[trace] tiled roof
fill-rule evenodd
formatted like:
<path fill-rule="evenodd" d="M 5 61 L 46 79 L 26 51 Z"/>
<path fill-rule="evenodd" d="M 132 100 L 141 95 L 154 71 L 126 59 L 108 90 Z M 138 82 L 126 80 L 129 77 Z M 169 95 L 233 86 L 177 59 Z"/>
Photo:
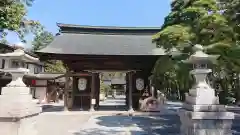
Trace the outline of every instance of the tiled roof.
<path fill-rule="evenodd" d="M 164 55 L 165 53 L 164 49 L 156 48 L 156 45 L 152 41 L 152 36 L 160 30 L 159 28 L 135 27 L 124 27 L 88 26 L 84 26 L 64 24 L 57 24 L 60 28 L 61 34 L 55 37 L 54 41 L 45 48 L 37 52 L 41 53 L 64 54 L 92 55 Z"/>

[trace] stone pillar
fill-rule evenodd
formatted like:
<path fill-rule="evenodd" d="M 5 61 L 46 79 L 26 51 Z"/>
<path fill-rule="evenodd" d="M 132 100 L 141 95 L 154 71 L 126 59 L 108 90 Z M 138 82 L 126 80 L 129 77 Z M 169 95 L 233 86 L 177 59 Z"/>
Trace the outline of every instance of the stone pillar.
<path fill-rule="evenodd" d="M 95 93 L 96 89 L 95 91 L 96 87 L 96 77 L 97 73 L 92 73 L 92 78 L 91 87 L 91 91 L 90 106 L 90 111 L 95 111 L 94 107 L 96 103 Z"/>
<path fill-rule="evenodd" d="M 211 69 L 208 69 L 206 63 L 210 63 L 208 61 L 215 58 L 202 52 L 202 47 L 196 44 L 196 50 L 195 54 L 191 55 L 186 62 L 188 62 L 194 65 L 194 69 L 190 72 L 195 76 L 196 81 L 195 85 L 190 89 L 188 94 L 186 94 L 186 100 L 184 104 L 182 109 L 179 110 L 179 114 L 181 122 L 181 135 L 232 135 L 231 131 L 232 119 L 234 119 L 234 113 L 228 112 L 227 111 L 224 105 L 219 105 L 219 99 L 215 95 L 215 90 L 210 87 L 206 82 L 206 78 L 207 74 L 211 72 Z"/>
<path fill-rule="evenodd" d="M 35 103 L 34 103 L 32 99 L 32 95 L 30 93 L 30 88 L 26 87 L 26 86 L 22 81 L 22 79 L 23 75 L 29 70 L 20 68 L 18 69 L 10 70 L 9 68 L 8 73 L 9 71 L 12 75 L 13 79 L 7 86 L 2 88 L 2 95 L 0 95 L 0 134 L 3 135 L 26 135 L 30 133 L 32 135 L 36 135 L 37 133 L 33 126 L 35 118 L 30 118 L 37 115 L 41 112 L 41 107 Z"/>
<path fill-rule="evenodd" d="M 129 88 L 128 93 L 129 91 L 128 96 L 129 96 L 128 101 L 128 110 L 129 112 L 133 112 L 134 111 L 133 108 L 132 99 L 133 101 L 132 97 L 133 85 L 133 72 L 132 71 L 128 73 L 129 80 L 128 78 L 129 84 Z"/>

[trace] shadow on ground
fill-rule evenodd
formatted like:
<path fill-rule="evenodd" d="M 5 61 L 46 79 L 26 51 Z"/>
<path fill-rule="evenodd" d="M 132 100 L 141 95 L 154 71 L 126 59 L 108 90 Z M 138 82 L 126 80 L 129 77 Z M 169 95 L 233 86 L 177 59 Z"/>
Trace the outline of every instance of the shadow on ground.
<path fill-rule="evenodd" d="M 129 108 L 125 105 L 119 105 L 115 106 L 105 105 L 100 105 L 98 109 L 95 110 L 102 111 L 125 111 Z"/>
<path fill-rule="evenodd" d="M 64 111 L 64 107 L 62 106 L 60 106 L 48 104 L 49 105 L 42 105 L 42 111 L 45 112 L 57 112 Z"/>
<path fill-rule="evenodd" d="M 89 129 L 91 130 L 80 132 L 82 133 L 74 133 L 74 135 L 122 135 L 126 135 L 122 133 L 124 132 L 120 131 L 110 130 L 106 131 L 98 129 Z M 144 134 L 140 131 L 131 131 L 130 134 L 133 135 L 150 135 L 146 133 Z"/>
<path fill-rule="evenodd" d="M 93 127 L 93 128 L 86 129 L 82 130 L 79 132 L 75 132 L 74 135 L 107 135 L 105 134 L 113 135 L 122 134 L 123 132 L 134 135 L 178 135 L 180 130 L 180 124 L 179 117 L 175 115 L 165 115 L 161 116 L 151 116 L 153 117 L 145 116 L 100 116 L 96 118 L 96 124 L 98 128 Z"/>
<path fill-rule="evenodd" d="M 94 110 L 101 111 L 126 111 L 127 109 L 127 107 L 123 105 L 113 106 L 109 106 L 103 105 L 98 108 Z M 42 111 L 45 112 L 59 112 L 64 111 L 64 106 L 48 105 L 43 105 L 42 107 Z M 80 111 L 80 109 L 78 108 L 75 108 L 71 109 L 71 111 Z"/>

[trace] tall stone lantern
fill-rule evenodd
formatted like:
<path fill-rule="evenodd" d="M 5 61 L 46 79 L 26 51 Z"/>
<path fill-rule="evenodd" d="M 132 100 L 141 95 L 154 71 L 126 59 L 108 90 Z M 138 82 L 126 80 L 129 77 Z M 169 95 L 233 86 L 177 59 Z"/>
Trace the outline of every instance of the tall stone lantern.
<path fill-rule="evenodd" d="M 34 63 L 39 62 L 39 59 L 31 56 L 27 54 L 22 50 L 18 49 L 13 52 L 4 54 L 0 54 L 0 59 L 4 59 L 5 60 L 4 69 L 1 69 L 1 71 L 10 73 L 12 76 L 12 80 L 7 86 L 2 88 L 2 95 L 0 95 L 0 134 L 19 135 L 23 134 L 27 134 L 26 131 L 31 131 L 31 134 L 34 135 L 34 131 L 32 131 L 31 127 L 31 123 L 28 118 L 37 115 L 41 112 L 41 107 L 35 103 L 33 102 L 32 97 L 30 93 L 30 88 L 25 85 L 23 81 L 23 76 L 29 72 L 29 71 L 26 67 L 25 63 Z"/>
<path fill-rule="evenodd" d="M 193 86 L 186 95 L 186 100 L 184 104 L 182 109 L 179 110 L 179 114 L 181 122 L 181 135 L 232 135 L 231 131 L 232 119 L 234 119 L 234 113 L 227 112 L 225 106 L 219 104 L 219 99 L 215 95 L 215 91 L 206 81 L 207 76 L 212 70 L 208 67 L 210 63 L 217 60 L 218 56 L 214 55 L 209 55 L 203 52 L 203 47 L 200 45 L 194 45 L 195 53 L 188 58 L 185 62 L 193 65 L 193 69 L 190 73 L 194 76 L 195 80 L 195 84 Z"/>

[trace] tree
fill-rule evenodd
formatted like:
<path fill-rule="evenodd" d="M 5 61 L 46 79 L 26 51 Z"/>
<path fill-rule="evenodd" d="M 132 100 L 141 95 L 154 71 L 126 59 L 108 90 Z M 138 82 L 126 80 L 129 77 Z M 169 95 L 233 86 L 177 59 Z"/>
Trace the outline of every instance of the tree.
<path fill-rule="evenodd" d="M 2 39 L 1 38 L 0 43 L 7 44 L 8 44 L 8 41 L 6 39 Z"/>
<path fill-rule="evenodd" d="M 186 92 L 191 86 L 189 82 L 191 82 L 191 78 L 188 73 L 190 69 L 188 66 L 182 63 L 181 60 L 186 59 L 192 52 L 192 46 L 196 44 L 200 44 L 204 46 L 206 52 L 210 54 L 220 54 L 221 56 L 218 61 L 218 65 L 214 67 L 215 72 L 220 72 L 223 68 L 228 74 L 232 74 L 235 72 L 239 72 L 240 63 L 239 58 L 237 54 L 239 51 L 237 43 L 237 34 L 234 27 L 227 17 L 221 12 L 222 7 L 214 0 L 174 0 L 171 4 L 171 13 L 166 17 L 163 25 L 160 32 L 155 35 L 154 36 L 152 41 L 156 43 L 157 47 L 162 47 L 168 50 L 175 48 L 182 52 L 182 55 L 175 57 L 167 57 L 165 58 L 161 57 L 157 62 L 153 71 L 153 79 L 156 86 L 159 81 L 164 84 L 162 89 L 169 89 L 175 92 L 182 91 Z M 223 83 L 230 85 L 231 84 L 226 82 Z"/>
<path fill-rule="evenodd" d="M 55 36 L 51 33 L 47 31 L 44 31 L 40 33 L 35 36 L 33 42 L 32 41 L 33 48 L 32 46 L 32 51 L 34 51 L 34 52 L 39 50 L 45 47 L 53 41 L 54 37 Z M 50 61 L 46 61 L 45 66 L 45 70 L 46 72 L 57 73 L 61 73 L 66 72 L 66 70 L 62 61 L 56 60 L 48 60 Z"/>
<path fill-rule="evenodd" d="M 240 0 L 219 0 L 219 6 L 221 7 L 223 15 L 228 19 L 233 28 L 236 35 L 237 43 L 236 41 L 237 46 L 231 49 L 230 51 L 226 52 L 228 55 L 230 59 L 231 62 L 232 60 L 235 64 L 236 65 L 238 64 L 239 65 L 239 56 L 240 50 L 239 52 L 240 38 L 240 10 L 239 8 L 240 4 Z M 230 66 L 230 67 L 226 74 L 228 76 L 221 80 L 222 84 L 221 87 L 223 87 L 223 89 L 229 89 L 230 86 L 232 93 L 234 93 L 235 94 L 236 102 L 239 102 L 240 100 L 240 94 L 239 87 L 240 89 L 239 82 L 240 84 L 238 75 L 240 72 L 239 66 L 235 66 Z M 233 67 L 232 71 L 231 68 L 231 67 Z M 234 65 L 232 64 L 230 63 L 230 65 Z M 227 100 L 230 98 L 226 99 Z"/>
<path fill-rule="evenodd" d="M 239 45 L 240 37 L 240 11 L 239 6 L 240 8 L 240 0 L 218 0 L 220 1 L 219 5 L 221 6 L 224 15 L 227 17 L 234 27 L 234 29 L 237 34 L 238 43 Z"/>
<path fill-rule="evenodd" d="M 53 34 L 47 31 L 44 31 L 40 33 L 41 34 L 36 35 L 32 43 L 33 45 L 33 51 L 36 51 L 41 49 L 45 47 L 50 43 L 52 42 L 54 38 Z"/>
<path fill-rule="evenodd" d="M 218 11 L 220 11 L 215 0 L 176 0 L 171 3 L 172 11 L 165 19 L 164 25 L 159 33 L 155 35 L 153 41 L 155 41 L 158 46 L 162 46 L 167 49 L 170 48 L 175 47 L 178 49 L 183 50 L 187 46 L 195 44 L 200 44 L 206 46 L 212 47 L 221 46 L 230 47 L 235 44 L 236 40 L 232 26 L 229 26 L 228 20 Z"/>
<path fill-rule="evenodd" d="M 58 60 L 49 60 L 51 61 L 47 61 L 45 64 L 45 71 L 51 73 L 62 73 L 66 72 L 66 69 L 62 61 Z"/>
<path fill-rule="evenodd" d="M 100 81 L 100 92 L 105 94 L 111 89 L 109 85 L 104 84 L 104 83 L 101 79 Z"/>
<path fill-rule="evenodd" d="M 23 42 L 25 42 L 24 37 L 26 34 L 31 33 L 35 34 L 42 30 L 42 27 L 39 22 L 31 20 L 29 20 L 26 18 L 27 10 L 27 6 L 30 6 L 33 1 L 34 0 L 1 0 L 0 5 L 0 40 L 4 38 L 7 34 L 8 31 L 13 31 L 17 33 L 20 39 L 22 39 Z"/>

